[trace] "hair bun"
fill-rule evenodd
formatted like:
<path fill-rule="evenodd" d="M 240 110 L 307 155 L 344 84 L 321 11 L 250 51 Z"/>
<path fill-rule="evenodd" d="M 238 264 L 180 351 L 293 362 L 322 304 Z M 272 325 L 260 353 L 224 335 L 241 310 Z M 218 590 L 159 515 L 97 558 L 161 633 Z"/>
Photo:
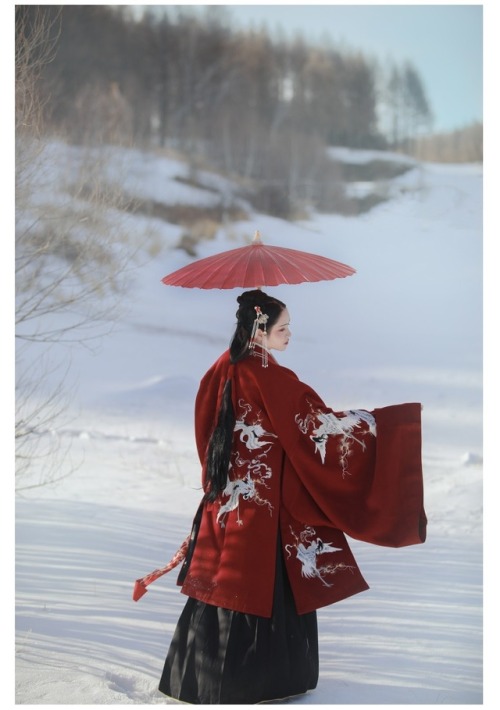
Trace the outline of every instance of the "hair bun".
<path fill-rule="evenodd" d="M 237 299 L 238 304 L 245 306 L 261 305 L 266 302 L 269 298 L 264 292 L 258 289 L 254 289 L 256 290 L 247 291 L 238 296 Z"/>

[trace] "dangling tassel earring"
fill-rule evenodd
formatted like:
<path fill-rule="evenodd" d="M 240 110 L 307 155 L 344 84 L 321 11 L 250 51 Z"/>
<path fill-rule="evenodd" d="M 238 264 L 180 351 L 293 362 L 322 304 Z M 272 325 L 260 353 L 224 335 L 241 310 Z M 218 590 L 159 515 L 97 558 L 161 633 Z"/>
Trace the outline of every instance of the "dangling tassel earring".
<path fill-rule="evenodd" d="M 255 306 L 256 317 L 253 323 L 252 331 L 249 343 L 249 349 L 255 351 L 255 345 L 257 344 L 256 337 L 257 332 L 259 329 L 259 325 L 263 325 L 263 341 L 267 346 L 267 328 L 266 326 L 269 316 L 263 313 L 262 312 L 259 306 Z M 266 347 L 262 346 L 262 354 L 258 353 L 262 360 L 262 367 L 268 367 L 268 352 Z"/>
<path fill-rule="evenodd" d="M 267 334 L 266 325 L 264 324 L 263 338 L 262 353 L 262 367 L 267 368 L 268 366 L 268 361 L 267 338 Z M 267 320 L 267 315 L 266 318 Z"/>

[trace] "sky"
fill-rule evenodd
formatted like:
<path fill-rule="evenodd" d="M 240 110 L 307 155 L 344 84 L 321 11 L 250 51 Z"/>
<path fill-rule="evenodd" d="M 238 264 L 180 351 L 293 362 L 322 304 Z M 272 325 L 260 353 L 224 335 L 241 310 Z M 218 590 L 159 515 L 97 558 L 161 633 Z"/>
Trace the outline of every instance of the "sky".
<path fill-rule="evenodd" d="M 450 4 L 348 4 L 327 3 L 310 5 L 287 3 L 242 5 L 232 3 L 226 5 L 233 27 L 259 27 L 264 24 L 271 33 L 279 31 L 290 37 L 300 32 L 306 39 L 319 43 L 328 38 L 341 48 L 360 50 L 365 54 L 382 62 L 393 61 L 400 65 L 408 61 L 416 68 L 422 80 L 434 117 L 433 131 L 437 132 L 453 130 L 483 119 L 483 6 L 488 3 Z"/>

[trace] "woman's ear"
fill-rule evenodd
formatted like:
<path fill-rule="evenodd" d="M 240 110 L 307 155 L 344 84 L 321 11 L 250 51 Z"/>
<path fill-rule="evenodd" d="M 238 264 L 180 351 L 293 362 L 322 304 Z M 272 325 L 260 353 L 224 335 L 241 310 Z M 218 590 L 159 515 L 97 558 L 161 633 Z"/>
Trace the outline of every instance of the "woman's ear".
<path fill-rule="evenodd" d="M 262 344 L 264 336 L 264 331 L 259 328 L 258 328 L 255 334 L 255 341 L 259 343 L 260 344 Z"/>

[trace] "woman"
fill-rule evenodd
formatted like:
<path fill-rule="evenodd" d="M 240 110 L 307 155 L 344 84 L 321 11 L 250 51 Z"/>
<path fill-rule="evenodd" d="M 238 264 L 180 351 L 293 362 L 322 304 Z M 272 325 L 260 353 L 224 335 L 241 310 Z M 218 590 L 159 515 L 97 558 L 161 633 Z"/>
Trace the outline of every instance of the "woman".
<path fill-rule="evenodd" d="M 298 695 L 316 687 L 318 676 L 317 609 L 368 589 L 343 534 L 375 544 L 397 547 L 425 541 L 426 518 L 423 507 L 421 457 L 420 404 L 402 404 L 371 411 L 333 412 L 310 387 L 300 381 L 295 374 L 277 363 L 270 350 L 285 351 L 291 337 L 288 312 L 284 303 L 256 289 L 238 297 L 237 326 L 229 349 L 212 366 L 201 381 L 195 408 L 196 442 L 201 463 L 204 496 L 193 526 L 190 545 L 178 581 L 188 600 L 177 625 L 160 682 L 160 692 L 184 702 L 200 704 L 253 704 Z"/>

